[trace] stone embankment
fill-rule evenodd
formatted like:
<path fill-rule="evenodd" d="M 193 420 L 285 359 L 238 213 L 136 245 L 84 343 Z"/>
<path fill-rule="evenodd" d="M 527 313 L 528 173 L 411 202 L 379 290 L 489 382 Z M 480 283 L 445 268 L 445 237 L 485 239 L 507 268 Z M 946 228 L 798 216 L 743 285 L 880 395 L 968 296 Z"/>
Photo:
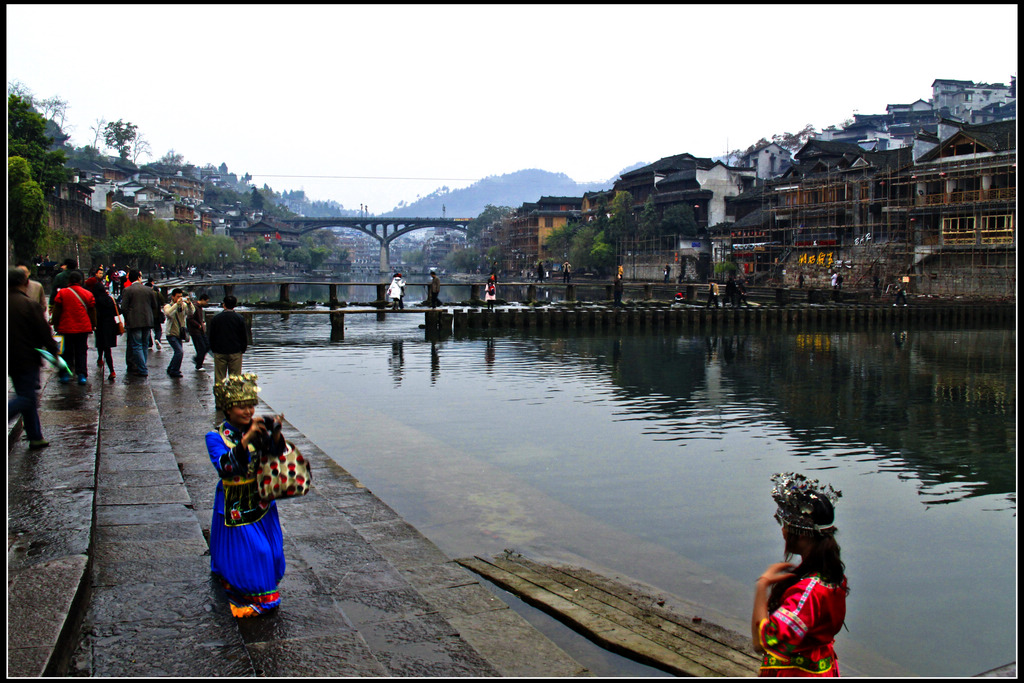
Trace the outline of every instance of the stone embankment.
<path fill-rule="evenodd" d="M 220 588 L 210 573 L 208 538 L 216 476 L 206 452 L 204 436 L 217 418 L 212 401 L 212 373 L 197 373 L 175 381 L 160 371 L 160 356 L 155 354 L 150 378 L 128 377 L 106 382 L 94 372 L 87 385 L 62 385 L 45 372 L 40 415 L 49 447 L 31 451 L 20 437 L 20 419 L 8 426 L 8 676 L 488 676 L 579 676 L 589 672 L 533 628 L 466 570 L 448 557 L 312 443 L 286 425 L 286 432 L 314 462 L 314 489 L 302 499 L 279 503 L 288 568 L 281 587 L 282 607 L 258 619 L 233 619 Z"/>

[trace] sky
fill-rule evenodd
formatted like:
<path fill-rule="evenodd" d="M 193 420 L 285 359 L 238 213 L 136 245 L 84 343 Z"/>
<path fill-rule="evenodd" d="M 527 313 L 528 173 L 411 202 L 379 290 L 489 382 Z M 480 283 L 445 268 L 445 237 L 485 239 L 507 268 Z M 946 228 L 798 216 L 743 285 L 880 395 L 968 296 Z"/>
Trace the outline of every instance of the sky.
<path fill-rule="evenodd" d="M 172 149 L 196 165 L 227 163 L 228 170 L 279 191 L 303 189 L 311 199 L 338 201 L 346 208 L 382 213 L 445 186 L 454 190 L 486 177 L 534 168 L 567 175 L 578 182 L 607 182 L 628 166 L 686 152 L 709 158 L 812 123 L 819 130 L 857 114 L 885 113 L 886 104 L 929 100 L 935 78 L 1009 84 L 1017 65 L 1017 5 L 576 5 L 7 5 L 7 10 L 7 80 L 20 82 L 39 98 L 58 96 L 68 102 L 68 129 L 73 146 L 91 144 L 96 120 L 133 122 L 153 151 L 139 163 L 157 160 Z"/>

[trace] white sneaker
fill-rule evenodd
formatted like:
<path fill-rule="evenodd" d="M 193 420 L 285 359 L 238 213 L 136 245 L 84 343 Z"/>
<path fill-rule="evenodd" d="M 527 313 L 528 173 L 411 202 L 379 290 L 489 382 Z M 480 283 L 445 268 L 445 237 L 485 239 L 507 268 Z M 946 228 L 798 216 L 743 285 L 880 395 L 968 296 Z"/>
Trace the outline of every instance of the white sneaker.
<path fill-rule="evenodd" d="M 205 368 L 201 366 L 197 367 L 194 369 L 198 372 L 206 372 Z"/>

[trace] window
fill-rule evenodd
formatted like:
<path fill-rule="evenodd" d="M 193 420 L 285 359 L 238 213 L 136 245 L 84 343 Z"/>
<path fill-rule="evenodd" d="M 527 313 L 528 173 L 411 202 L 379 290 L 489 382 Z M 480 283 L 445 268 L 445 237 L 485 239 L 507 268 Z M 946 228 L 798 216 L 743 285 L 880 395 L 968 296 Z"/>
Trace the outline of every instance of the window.
<path fill-rule="evenodd" d="M 981 219 L 981 240 L 982 244 L 1012 244 L 1014 241 L 1014 235 L 1013 214 L 1001 215 L 983 216 Z"/>
<path fill-rule="evenodd" d="M 943 244 L 950 245 L 968 245 L 975 244 L 975 220 L 973 216 L 971 217 L 963 217 L 943 218 L 942 223 L 942 238 Z"/>

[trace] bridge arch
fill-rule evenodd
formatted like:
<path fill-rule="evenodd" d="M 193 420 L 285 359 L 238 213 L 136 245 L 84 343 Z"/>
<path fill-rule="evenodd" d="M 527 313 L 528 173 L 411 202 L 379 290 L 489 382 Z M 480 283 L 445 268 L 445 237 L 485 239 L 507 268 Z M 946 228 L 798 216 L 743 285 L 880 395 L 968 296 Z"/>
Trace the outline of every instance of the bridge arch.
<path fill-rule="evenodd" d="M 456 230 L 466 233 L 471 218 L 394 217 L 303 217 L 303 218 L 268 221 L 261 221 L 247 228 L 244 232 L 274 233 L 300 236 L 319 229 L 336 227 L 354 229 L 380 242 L 380 272 L 390 272 L 390 245 L 395 239 L 416 230 L 442 227 Z"/>

